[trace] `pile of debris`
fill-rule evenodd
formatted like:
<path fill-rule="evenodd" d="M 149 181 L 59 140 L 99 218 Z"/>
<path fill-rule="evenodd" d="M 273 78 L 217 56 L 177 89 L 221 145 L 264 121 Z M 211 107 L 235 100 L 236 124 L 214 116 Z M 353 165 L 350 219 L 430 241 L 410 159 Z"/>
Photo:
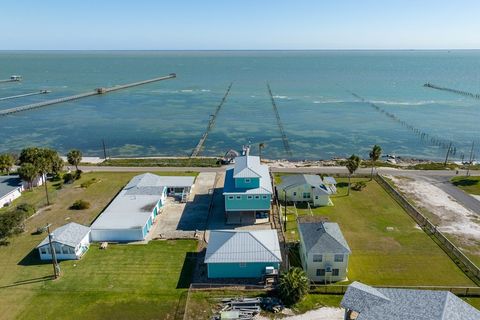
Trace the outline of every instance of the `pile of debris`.
<path fill-rule="evenodd" d="M 221 298 L 218 307 L 218 312 L 212 316 L 211 320 L 220 320 L 229 319 L 248 320 L 253 319 L 263 309 L 267 311 L 276 313 L 282 311 L 284 307 L 281 301 L 277 298 L 268 297 L 264 298 L 249 298 L 238 297 L 234 298 Z"/>

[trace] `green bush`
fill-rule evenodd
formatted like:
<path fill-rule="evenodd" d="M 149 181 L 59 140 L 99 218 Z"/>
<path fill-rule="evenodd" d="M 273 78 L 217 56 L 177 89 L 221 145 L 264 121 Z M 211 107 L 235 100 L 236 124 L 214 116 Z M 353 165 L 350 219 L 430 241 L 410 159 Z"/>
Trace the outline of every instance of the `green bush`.
<path fill-rule="evenodd" d="M 308 294 L 309 286 L 309 281 L 307 276 L 305 272 L 300 268 L 294 267 L 283 273 L 280 277 L 278 289 L 279 291 L 279 295 L 282 300 L 287 306 L 292 305 L 300 301 Z"/>
<path fill-rule="evenodd" d="M 70 209 L 77 210 L 82 210 L 90 208 L 90 203 L 88 201 L 82 200 L 76 200 L 72 205 L 70 208 Z"/>
<path fill-rule="evenodd" d="M 76 170 L 74 174 L 74 178 L 75 180 L 79 180 L 80 179 L 83 172 L 80 170 Z"/>
<path fill-rule="evenodd" d="M 352 189 L 356 191 L 360 191 L 364 189 L 367 185 L 366 182 L 362 181 L 361 181 L 354 183 L 352 187 Z"/>
<path fill-rule="evenodd" d="M 96 177 L 91 179 L 84 182 L 80 185 L 82 189 L 83 188 L 87 188 L 94 183 L 98 182 L 97 181 Z"/>
<path fill-rule="evenodd" d="M 63 180 L 65 184 L 69 184 L 73 183 L 74 179 L 74 175 L 71 173 L 67 173 L 63 175 Z"/>
<path fill-rule="evenodd" d="M 26 216 L 30 216 L 34 214 L 36 211 L 35 205 L 34 207 L 33 205 L 26 203 L 21 203 L 23 204 L 19 204 L 16 208 L 16 211 L 21 211 L 25 212 Z"/>
<path fill-rule="evenodd" d="M 24 231 L 24 221 L 27 217 L 27 213 L 22 210 L 14 210 L 16 211 L 7 212 L 3 214 L 0 214 L 0 245 L 8 245 L 9 243 L 7 240 L 7 238 L 15 234 L 20 233 Z"/>

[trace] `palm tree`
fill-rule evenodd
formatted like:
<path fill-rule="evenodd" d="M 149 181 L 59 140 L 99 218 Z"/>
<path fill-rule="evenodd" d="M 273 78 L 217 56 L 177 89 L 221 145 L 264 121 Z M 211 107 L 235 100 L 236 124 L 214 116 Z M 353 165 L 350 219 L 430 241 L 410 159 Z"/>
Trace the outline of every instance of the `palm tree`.
<path fill-rule="evenodd" d="M 348 190 L 347 195 L 351 194 L 350 193 L 351 183 L 351 175 L 355 173 L 355 172 L 358 168 L 360 166 L 361 160 L 357 155 L 353 154 L 347 159 L 347 161 L 345 165 L 349 172 L 348 181 Z"/>
<path fill-rule="evenodd" d="M 259 158 L 261 162 L 262 149 L 266 148 L 265 147 L 265 145 L 262 141 L 262 143 L 259 143 Z"/>
<path fill-rule="evenodd" d="M 382 152 L 382 148 L 379 146 L 375 144 L 369 154 L 370 159 L 372 163 L 371 178 L 370 180 L 373 180 L 373 174 L 376 162 L 381 156 Z"/>
<path fill-rule="evenodd" d="M 32 187 L 33 182 L 38 176 L 38 170 L 33 164 L 29 163 L 24 163 L 19 167 L 18 172 L 19 176 L 24 180 L 28 182 L 29 189 L 33 188 Z"/>
<path fill-rule="evenodd" d="M 278 288 L 280 297 L 281 297 L 283 302 L 288 305 L 292 305 L 302 300 L 304 296 L 308 293 L 309 287 L 309 281 L 307 276 L 301 268 L 295 267 L 290 269 L 286 272 L 281 275 Z"/>
<path fill-rule="evenodd" d="M 77 171 L 78 171 L 78 166 L 82 159 L 82 153 L 80 150 L 74 149 L 72 150 L 71 150 L 67 153 L 67 157 L 68 163 L 75 166 Z"/>
<path fill-rule="evenodd" d="M 10 154 L 6 153 L 4 154 L 0 154 L 0 172 L 6 172 L 8 175 L 15 163 L 15 158 Z"/>

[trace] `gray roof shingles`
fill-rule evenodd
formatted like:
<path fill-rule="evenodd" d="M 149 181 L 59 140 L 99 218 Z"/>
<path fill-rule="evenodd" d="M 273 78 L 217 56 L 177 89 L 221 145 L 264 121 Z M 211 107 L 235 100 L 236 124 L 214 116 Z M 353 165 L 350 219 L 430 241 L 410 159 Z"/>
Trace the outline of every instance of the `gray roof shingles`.
<path fill-rule="evenodd" d="M 358 282 L 353 282 L 347 290 L 341 302 L 341 306 L 359 313 L 357 320 L 375 320 L 379 319 L 390 320 L 408 319 L 409 320 L 480 320 L 480 312 L 451 293 L 447 291 L 419 290 L 387 288 L 374 288 Z"/>
<path fill-rule="evenodd" d="M 331 222 L 299 222 L 298 227 L 305 245 L 305 249 L 307 253 L 312 252 L 317 253 L 330 253 L 343 254 L 352 253 L 337 223 Z"/>
<path fill-rule="evenodd" d="M 53 236 L 53 241 L 56 242 L 67 245 L 71 247 L 76 247 L 86 235 L 90 232 L 90 228 L 73 222 L 71 222 L 56 229 L 52 232 Z M 45 245 L 49 243 L 48 235 L 37 247 L 37 248 Z"/>
<path fill-rule="evenodd" d="M 22 181 L 18 175 L 9 175 L 5 176 L 0 176 L 0 198 L 1 198 L 18 188 L 22 186 Z"/>

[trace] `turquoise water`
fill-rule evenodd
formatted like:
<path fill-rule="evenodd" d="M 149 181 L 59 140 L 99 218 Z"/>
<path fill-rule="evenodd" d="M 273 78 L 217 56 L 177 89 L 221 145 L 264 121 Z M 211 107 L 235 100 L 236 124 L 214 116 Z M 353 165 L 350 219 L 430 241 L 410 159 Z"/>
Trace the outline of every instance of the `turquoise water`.
<path fill-rule="evenodd" d="M 264 155 L 271 158 L 287 158 L 265 83 L 270 82 L 293 154 L 292 159 L 327 159 L 357 153 L 366 158 L 372 144 L 380 144 L 386 153 L 412 157 L 442 159 L 446 150 L 422 140 L 410 130 L 352 96 L 349 91 L 356 93 L 429 135 L 453 141 L 457 149 L 456 158 L 468 153 L 472 140 L 479 138 L 480 100 L 422 87 L 425 81 L 480 94 L 480 51 L 275 51 L 177 52 L 173 51 L 87 52 L 0 52 L 0 78 L 8 78 L 12 73 L 24 76 L 24 82 L 0 84 L 0 97 L 45 89 L 53 90 L 51 94 L 34 96 L 0 102 L 0 109 L 88 91 L 96 87 L 116 85 L 155 77 L 173 72 L 177 73 L 177 79 L 159 82 L 112 93 L 16 114 L 0 118 L 0 151 L 17 151 L 26 146 L 37 145 L 54 147 L 62 152 L 79 147 L 86 155 L 103 155 L 101 140 L 106 142 L 109 154 L 117 156 L 189 155 L 208 124 L 209 116 L 214 112 L 230 82 L 234 82 L 230 95 L 219 114 L 216 124 L 205 145 L 202 155 L 218 155 L 249 142 L 266 144 Z"/>

